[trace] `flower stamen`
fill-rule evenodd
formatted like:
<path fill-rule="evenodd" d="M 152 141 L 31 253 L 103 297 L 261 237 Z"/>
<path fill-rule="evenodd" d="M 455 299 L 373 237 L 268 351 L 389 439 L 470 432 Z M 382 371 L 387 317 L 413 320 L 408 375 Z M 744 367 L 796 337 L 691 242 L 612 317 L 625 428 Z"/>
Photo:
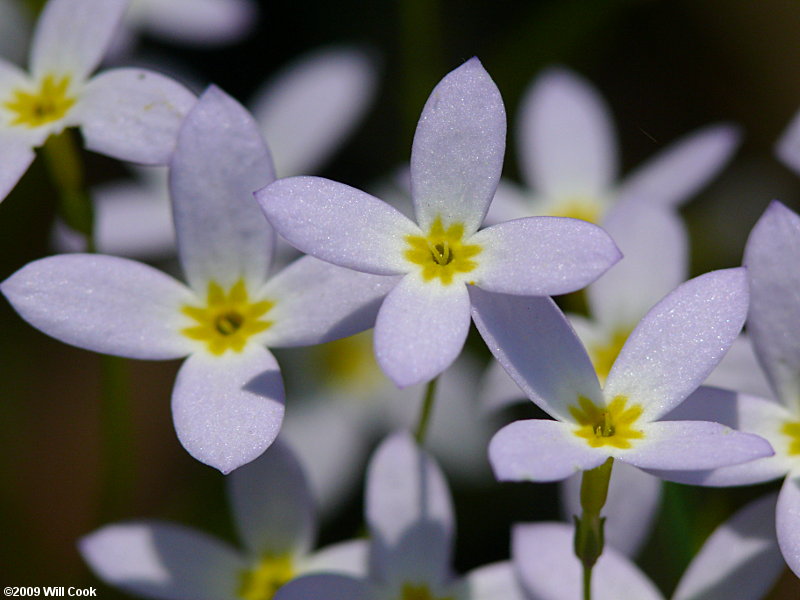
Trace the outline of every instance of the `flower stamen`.
<path fill-rule="evenodd" d="M 633 427 L 643 412 L 642 406 L 637 404 L 627 407 L 628 399 L 623 396 L 616 396 L 606 407 L 598 407 L 589 399 L 582 396 L 578 400 L 578 406 L 569 406 L 569 412 L 580 427 L 573 432 L 578 436 L 585 439 L 591 447 L 599 447 L 608 445 L 622 449 L 632 448 L 631 440 L 644 438 L 644 432 Z"/>
<path fill-rule="evenodd" d="M 404 254 L 405 258 L 416 265 L 420 266 L 423 280 L 427 282 L 438 278 L 442 284 L 447 285 L 451 284 L 456 273 L 466 273 L 475 269 L 478 263 L 471 259 L 482 251 L 481 246 L 472 244 L 463 244 L 464 228 L 463 223 L 454 223 L 445 229 L 439 216 L 433 222 L 427 236 L 406 235 L 405 239 L 409 247 Z"/>
<path fill-rule="evenodd" d="M 24 126 L 30 128 L 34 128 L 63 118 L 76 102 L 76 98 L 67 95 L 71 79 L 67 76 L 58 78 L 52 74 L 48 74 L 42 79 L 38 90 L 30 91 L 18 89 L 14 90 L 11 98 L 2 104 L 4 108 L 12 112 L 13 116 L 10 125 L 15 126 Z"/>

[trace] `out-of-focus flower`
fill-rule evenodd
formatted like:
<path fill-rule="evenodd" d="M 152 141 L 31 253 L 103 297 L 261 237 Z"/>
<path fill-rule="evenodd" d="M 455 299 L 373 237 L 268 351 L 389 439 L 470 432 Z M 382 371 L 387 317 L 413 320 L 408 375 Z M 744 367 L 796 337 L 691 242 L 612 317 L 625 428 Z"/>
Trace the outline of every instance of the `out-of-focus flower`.
<path fill-rule="evenodd" d="M 0 57 L 18 63 L 24 60 L 29 41 L 32 18 L 20 0 L 0 0 Z"/>
<path fill-rule="evenodd" d="M 452 502 L 446 482 L 435 461 L 417 446 L 407 433 L 397 433 L 386 439 L 377 450 L 369 465 L 366 484 L 365 517 L 371 533 L 368 576 L 360 578 L 342 575 L 309 575 L 293 581 L 278 592 L 275 600 L 307 600 L 311 598 L 324 598 L 328 600 L 492 600 L 524 600 L 509 562 L 497 563 L 474 570 L 463 578 L 456 578 L 451 568 L 454 521 Z"/>
<path fill-rule="evenodd" d="M 513 422 L 496 434 L 490 445 L 490 460 L 499 480 L 557 481 L 578 472 L 593 469 L 612 457 L 640 468 L 682 470 L 735 464 L 773 454 L 767 442 L 757 436 L 736 432 L 715 422 L 672 422 L 659 420 L 695 390 L 719 361 L 740 331 L 746 315 L 748 294 L 744 268 L 712 272 L 684 283 L 650 310 L 626 340 L 601 389 L 593 365 L 565 317 L 550 299 L 509 296 L 491 297 L 477 289 L 473 294 L 475 320 L 494 355 L 531 400 L 557 420 L 529 420 Z"/>
<path fill-rule="evenodd" d="M 800 302 L 798 295 L 800 284 L 800 217 L 777 201 L 773 201 L 751 232 L 744 252 L 750 289 L 751 302 L 747 325 L 756 354 L 774 393 L 774 398 L 765 398 L 710 388 L 700 390 L 672 414 L 673 418 L 688 419 L 706 418 L 713 413 L 719 422 L 762 436 L 772 444 L 776 454 L 751 463 L 695 473 L 664 473 L 663 477 L 696 485 L 723 486 L 753 484 L 786 476 L 777 503 L 776 521 L 778 540 L 784 557 L 792 570 L 800 577 Z"/>
<path fill-rule="evenodd" d="M 153 72 L 134 68 L 108 70 L 89 78 L 101 59 L 127 7 L 127 0 L 49 0 L 35 27 L 29 61 L 30 75 L 9 62 L 0 59 L 0 199 L 8 194 L 34 159 L 33 149 L 43 144 L 48 137 L 68 127 L 80 127 L 87 148 L 119 159 L 146 164 L 166 164 L 171 156 L 180 124 L 195 100 L 194 95 L 173 80 Z"/>
<path fill-rule="evenodd" d="M 356 576 L 366 573 L 367 543 L 359 540 L 336 544 L 312 553 L 317 526 L 314 503 L 303 471 L 289 447 L 278 441 L 258 459 L 232 473 L 226 480 L 228 496 L 238 536 L 245 547 L 243 552 L 203 533 L 176 524 L 148 521 L 109 524 L 79 540 L 80 552 L 95 574 L 106 583 L 138 596 L 171 600 L 271 600 L 277 590 L 288 581 L 303 574 L 322 571 L 344 573 Z"/>
<path fill-rule="evenodd" d="M 715 175 L 727 161 L 738 142 L 738 131 L 730 125 L 710 126 L 677 142 L 618 183 L 618 156 L 610 113 L 602 99 L 586 81 L 566 69 L 551 68 L 536 79 L 521 102 L 518 130 L 518 143 L 522 175 L 531 191 L 525 191 L 503 180 L 487 219 L 494 222 L 527 216 L 532 214 L 576 217 L 604 225 L 616 208 L 631 203 L 674 209 L 695 193 Z"/>
<path fill-rule="evenodd" d="M 689 565 L 672 596 L 672 600 L 711 600 L 733 598 L 740 600 L 760 600 L 776 581 L 784 566 L 769 517 L 775 506 L 775 496 L 769 496 L 748 504 L 715 530 Z M 581 597 L 582 565 L 573 552 L 574 532 L 572 527 L 561 523 L 538 523 L 515 526 L 512 536 L 513 559 L 523 587 L 531 600 L 573 600 Z M 599 600 L 618 600 L 622 598 L 635 598 L 639 600 L 663 600 L 663 596 L 645 574 L 625 556 L 612 548 L 606 548 L 592 570 L 592 598 Z"/>
<path fill-rule="evenodd" d="M 375 327 L 375 353 L 382 370 L 400 387 L 431 380 L 448 367 L 461 352 L 470 324 L 470 288 L 478 287 L 495 292 L 536 295 L 563 294 L 590 283 L 621 257 L 616 247 L 602 229 L 576 219 L 538 218 L 522 219 L 479 230 L 494 193 L 502 166 L 505 143 L 505 114 L 499 90 L 475 57 L 446 76 L 433 91 L 424 108 L 415 135 L 411 160 L 411 185 L 417 224 L 375 197 L 345 185 L 319 178 L 302 177 L 280 180 L 255 194 L 275 230 L 300 250 L 345 267 L 373 274 L 402 276 L 382 304 Z"/>
<path fill-rule="evenodd" d="M 310 345 L 349 335 L 371 326 L 376 309 L 368 304 L 384 296 L 392 279 L 357 273 L 306 257 L 267 279 L 275 236 L 252 197 L 252 191 L 274 179 L 269 153 L 248 111 L 218 89 L 211 87 L 186 117 L 171 165 L 171 186 L 179 255 L 189 287 L 146 265 L 117 257 L 75 254 L 50 257 L 29 264 L 1 284 L 2 291 L 26 321 L 59 340 L 94 351 L 141 359 L 168 359 L 190 355 L 181 368 L 173 391 L 172 412 L 180 442 L 194 457 L 227 473 L 261 454 L 276 437 L 283 417 L 283 387 L 277 363 L 265 346 Z"/>

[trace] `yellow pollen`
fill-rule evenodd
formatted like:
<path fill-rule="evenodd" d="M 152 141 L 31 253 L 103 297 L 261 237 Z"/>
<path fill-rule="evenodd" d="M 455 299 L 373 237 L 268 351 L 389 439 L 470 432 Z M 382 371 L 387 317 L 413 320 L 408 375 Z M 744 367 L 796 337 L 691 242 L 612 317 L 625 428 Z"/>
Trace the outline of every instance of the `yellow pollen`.
<path fill-rule="evenodd" d="M 786 422 L 781 429 L 781 433 L 782 433 L 790 438 L 788 453 L 790 455 L 800 455 L 800 421 L 795 422 Z"/>
<path fill-rule="evenodd" d="M 603 343 L 589 345 L 588 350 L 590 357 L 601 384 L 604 384 L 607 377 L 623 346 L 630 334 L 631 329 L 627 328 L 619 328 L 613 332 L 609 338 Z"/>
<path fill-rule="evenodd" d="M 199 324 L 181 330 L 183 334 L 192 339 L 205 342 L 209 351 L 216 355 L 221 355 L 229 349 L 238 352 L 242 351 L 249 337 L 270 327 L 273 321 L 260 319 L 274 306 L 273 302 L 266 300 L 251 302 L 243 280 L 239 280 L 226 294 L 220 285 L 213 281 L 208 284 L 206 306 L 202 307 L 184 305 L 180 312 L 194 320 Z"/>
<path fill-rule="evenodd" d="M 423 584 L 419 585 L 409 584 L 407 583 L 403 585 L 401 595 L 398 600 L 454 600 L 453 596 L 443 597 L 434 597 L 427 585 Z"/>
<path fill-rule="evenodd" d="M 567 198 L 559 203 L 550 213 L 550 216 L 569 217 L 587 221 L 591 223 L 598 224 L 601 217 L 601 211 L 599 203 L 589 198 L 578 196 Z"/>
<path fill-rule="evenodd" d="M 623 396 L 617 396 L 605 407 L 598 407 L 590 400 L 582 396 L 578 398 L 578 406 L 569 406 L 569 411 L 580 427 L 573 432 L 579 437 L 586 439 L 590 447 L 599 447 L 608 445 L 621 449 L 627 449 L 632 447 L 631 440 L 640 439 L 644 437 L 643 431 L 632 428 L 643 412 L 642 406 L 637 404 L 627 407 L 628 399 Z"/>
<path fill-rule="evenodd" d="M 237 593 L 242 600 L 272 600 L 277 590 L 296 576 L 290 555 L 265 555 L 254 568 L 242 571 L 240 575 L 240 584 Z"/>
<path fill-rule="evenodd" d="M 453 223 L 445 230 L 440 217 L 437 217 L 432 224 L 427 236 L 406 235 L 405 239 L 409 247 L 404 253 L 405 259 L 421 267 L 421 275 L 426 282 L 439 278 L 440 282 L 445 285 L 452 283 L 454 274 L 470 272 L 477 267 L 477 263 L 471 259 L 480 253 L 483 249 L 478 245 L 463 244 L 464 228 L 463 223 Z"/>
<path fill-rule="evenodd" d="M 33 92 L 19 89 L 14 90 L 11 98 L 2 104 L 4 108 L 9 110 L 14 114 L 10 124 L 14 126 L 24 126 L 30 128 L 34 128 L 63 118 L 75 103 L 76 99 L 67 95 L 70 82 L 70 78 L 66 76 L 58 78 L 50 73 L 41 80 L 39 89 Z"/>

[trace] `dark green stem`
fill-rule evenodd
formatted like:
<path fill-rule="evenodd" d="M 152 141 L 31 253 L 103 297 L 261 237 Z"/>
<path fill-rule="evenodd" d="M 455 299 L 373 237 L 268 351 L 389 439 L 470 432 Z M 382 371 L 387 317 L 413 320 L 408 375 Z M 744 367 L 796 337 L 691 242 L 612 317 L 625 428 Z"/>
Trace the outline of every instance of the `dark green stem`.
<path fill-rule="evenodd" d="M 581 485 L 581 501 L 582 513 L 581 517 L 574 516 L 575 526 L 574 551 L 583 566 L 583 600 L 591 600 L 591 575 L 593 567 L 602 554 L 604 543 L 604 528 L 605 518 L 600 515 L 606 501 L 613 464 L 613 459 L 609 458 L 601 466 L 583 473 Z"/>
<path fill-rule="evenodd" d="M 438 377 L 430 381 L 427 385 L 417 425 L 414 434 L 417 444 L 421 446 L 424 442 L 429 424 L 435 399 L 436 389 Z"/>

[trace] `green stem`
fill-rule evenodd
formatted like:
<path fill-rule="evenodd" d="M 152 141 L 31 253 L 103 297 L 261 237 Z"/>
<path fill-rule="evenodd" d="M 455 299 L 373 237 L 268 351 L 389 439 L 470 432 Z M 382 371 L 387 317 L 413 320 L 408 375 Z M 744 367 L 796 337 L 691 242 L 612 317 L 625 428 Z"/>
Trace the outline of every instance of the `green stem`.
<path fill-rule="evenodd" d="M 604 543 L 604 528 L 605 518 L 600 515 L 606 501 L 613 464 L 613 459 L 609 458 L 601 466 L 583 473 L 580 496 L 581 500 L 582 513 L 581 517 L 574 516 L 575 526 L 574 551 L 583 566 L 583 600 L 591 600 L 591 575 L 593 567 L 602 554 Z"/>
<path fill-rule="evenodd" d="M 424 442 L 429 424 L 435 399 L 436 388 L 438 377 L 430 381 L 427 385 L 417 425 L 414 434 L 417 444 L 421 446 Z"/>

